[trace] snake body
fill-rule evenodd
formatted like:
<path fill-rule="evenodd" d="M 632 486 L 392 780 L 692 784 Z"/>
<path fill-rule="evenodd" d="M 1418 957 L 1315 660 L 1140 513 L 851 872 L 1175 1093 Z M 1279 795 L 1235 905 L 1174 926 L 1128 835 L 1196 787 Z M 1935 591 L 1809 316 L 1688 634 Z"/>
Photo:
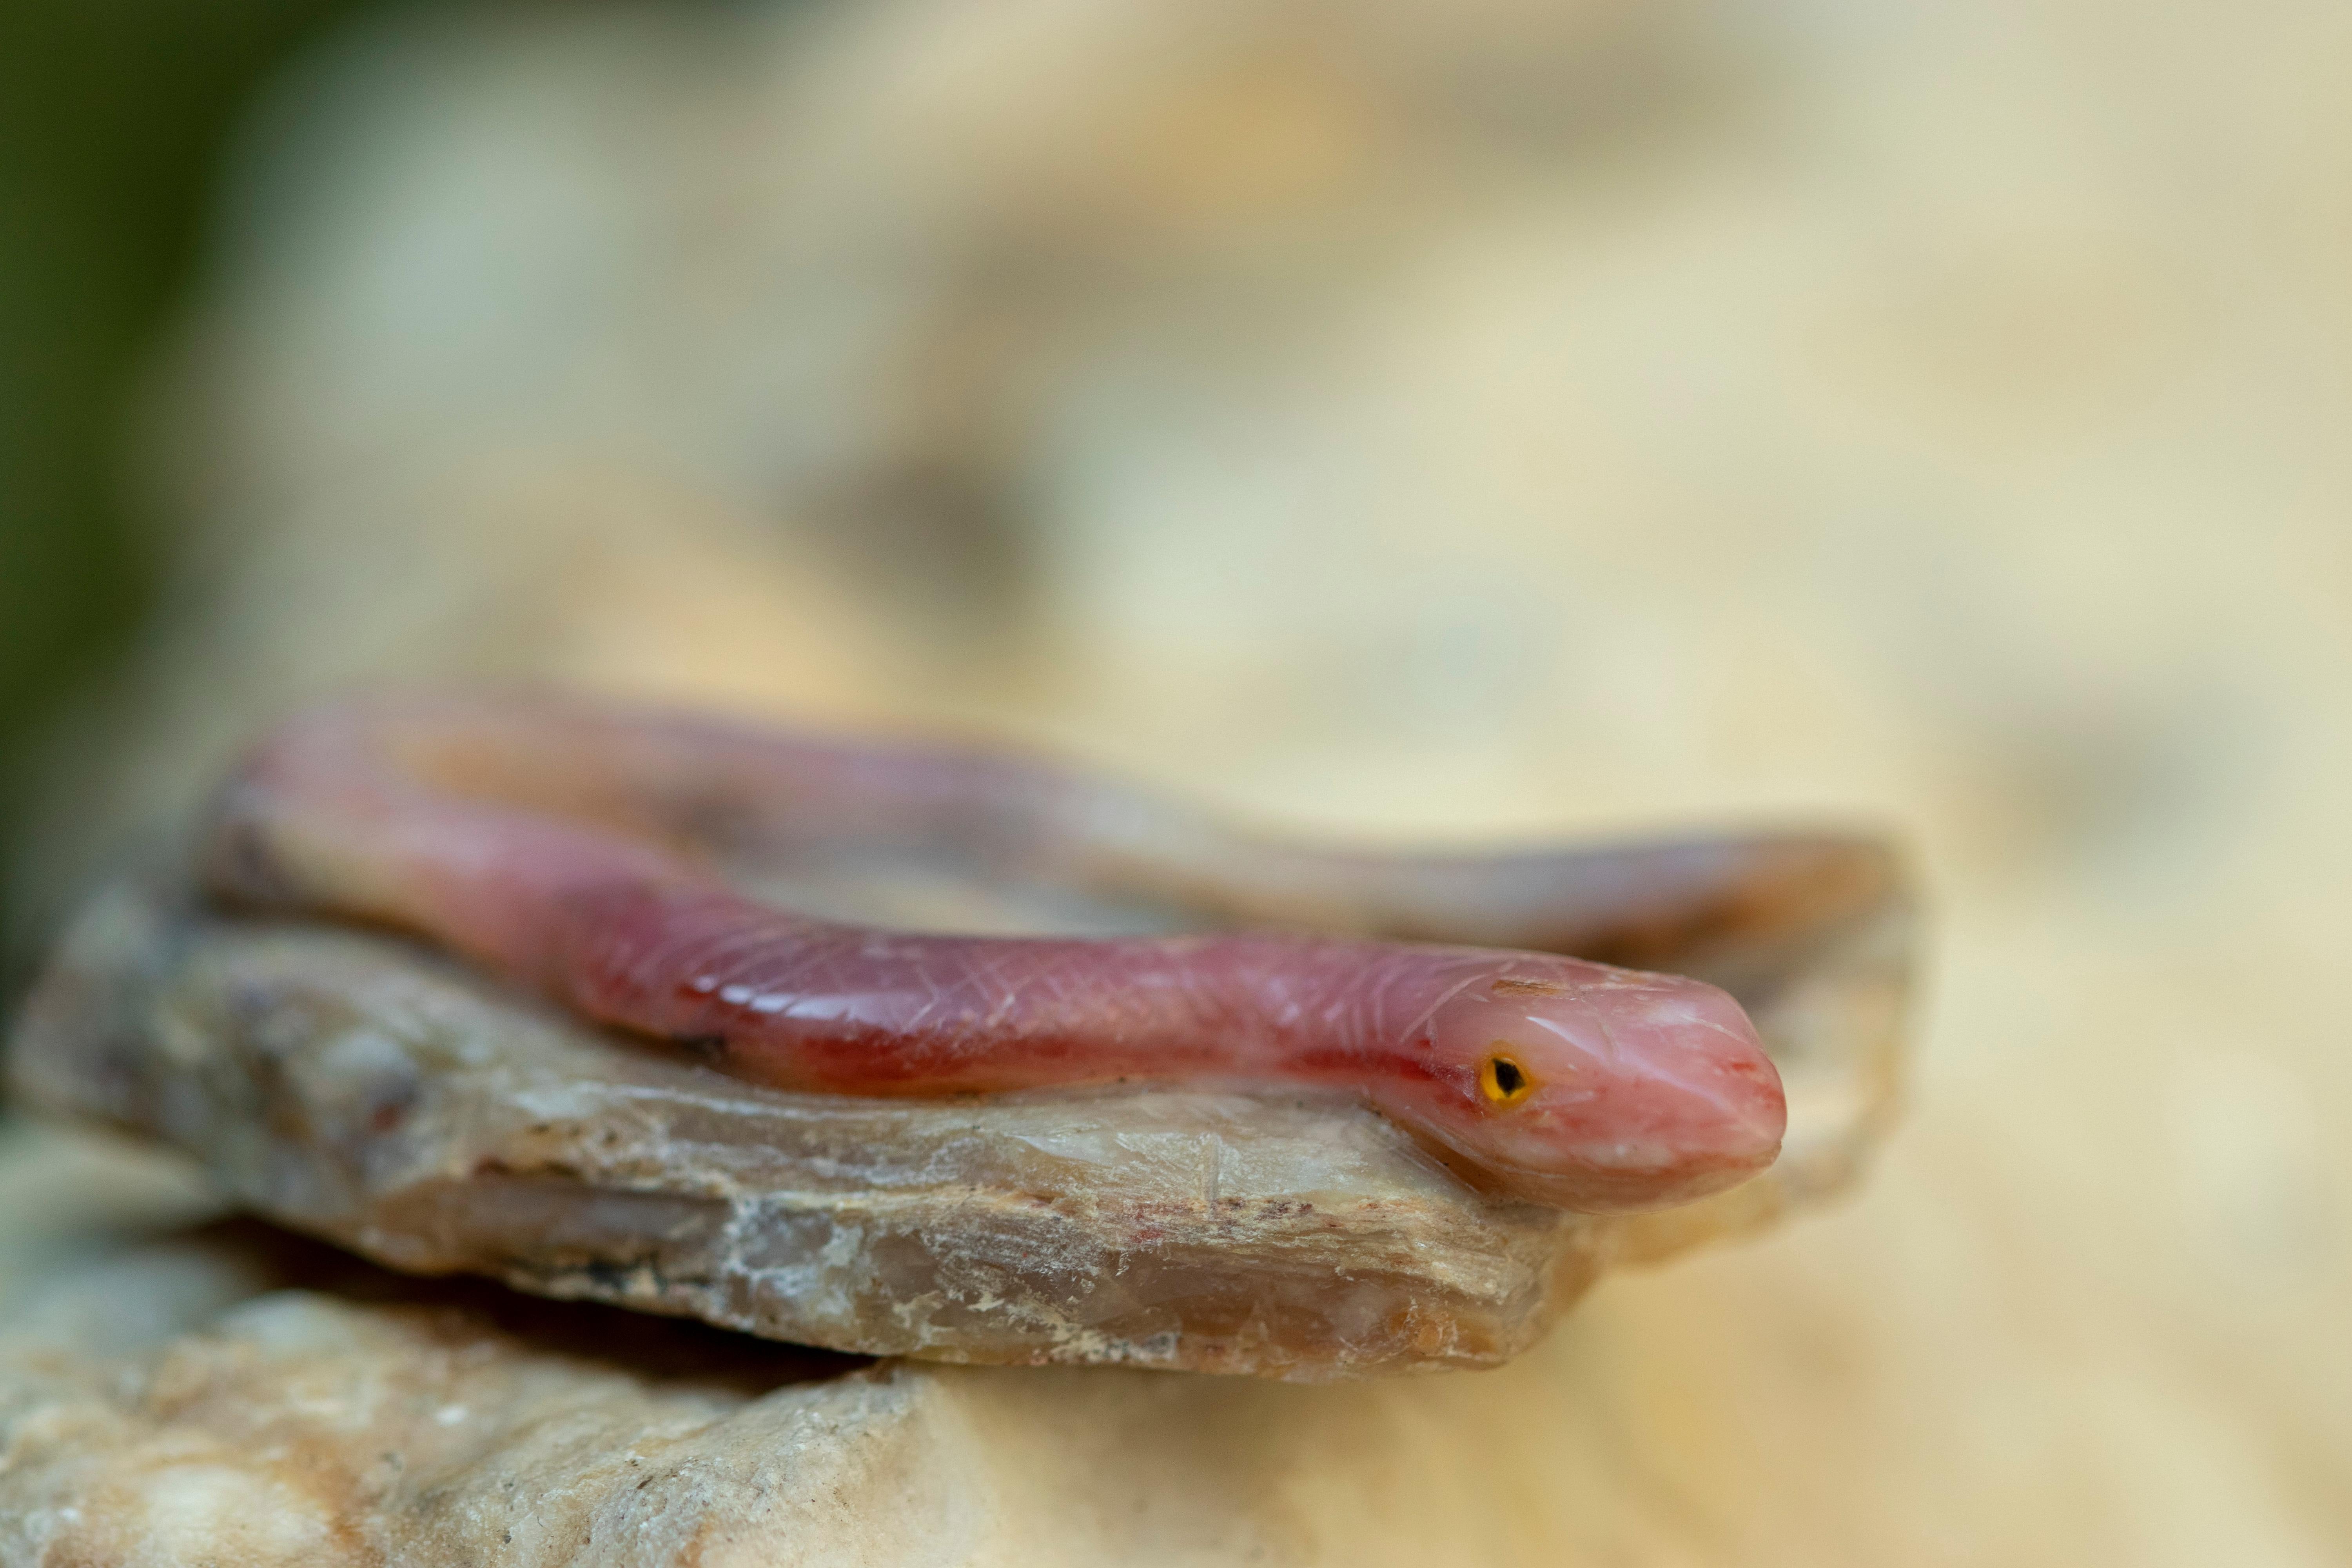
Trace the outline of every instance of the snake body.
<path fill-rule="evenodd" d="M 1414 894 L 1500 913 L 1524 930 L 1531 899 L 1573 926 L 1579 887 L 1545 884 L 1539 867 L 1316 852 L 1246 837 L 1126 790 L 992 753 L 819 740 L 688 716 L 534 697 L 408 697 L 345 702 L 297 715 L 262 742 L 220 798 L 205 834 L 205 874 L 215 891 L 250 904 L 404 927 L 597 1021 L 688 1046 L 721 1071 L 793 1089 L 865 1095 L 984 1093 L 1121 1081 L 1309 1088 L 1359 1095 L 1473 1181 L 1539 1204 L 1603 1213 L 1677 1204 L 1737 1183 L 1771 1163 L 1786 1124 L 1779 1078 L 1738 1003 L 1713 985 L 1548 952 L 1359 935 L 1349 925 L 1395 928 Z M 855 849 L 896 864 L 931 856 L 1025 887 L 1124 895 L 1213 928 L 1097 936 L 919 931 L 785 905 L 729 879 L 720 864 L 746 857 L 818 864 Z M 1480 910 L 1465 906 L 1452 925 L 1477 928 Z M 1587 867 L 1610 900 L 1606 860 Z"/>

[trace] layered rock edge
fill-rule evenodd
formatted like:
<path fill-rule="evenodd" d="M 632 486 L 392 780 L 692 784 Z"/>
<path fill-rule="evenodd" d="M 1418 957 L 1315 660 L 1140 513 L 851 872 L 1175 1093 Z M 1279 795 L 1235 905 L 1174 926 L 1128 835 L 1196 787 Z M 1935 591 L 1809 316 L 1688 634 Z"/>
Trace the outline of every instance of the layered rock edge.
<path fill-rule="evenodd" d="M 1579 1215 L 1491 1198 L 1468 1188 L 1376 1114 L 1344 1100 L 1166 1090 L 896 1101 L 792 1093 L 755 1087 L 578 1023 L 404 940 L 366 931 L 229 917 L 150 879 L 108 888 L 77 919 L 26 1005 L 10 1052 L 13 1086 L 34 1107 L 159 1138 L 195 1157 L 238 1203 L 410 1273 L 479 1273 L 541 1295 L 597 1300 L 834 1350 L 986 1363 L 1109 1363 L 1315 1381 L 1500 1363 L 1520 1352 L 1612 1261 L 1654 1259 L 1716 1235 L 1754 1227 L 1850 1184 L 1892 1110 L 1909 921 L 1897 898 L 1847 912 L 1763 973 L 1725 975 L 1755 1017 L 1790 1089 L 1790 1135 L 1780 1164 L 1756 1182 L 1683 1209 L 1626 1218 Z"/>

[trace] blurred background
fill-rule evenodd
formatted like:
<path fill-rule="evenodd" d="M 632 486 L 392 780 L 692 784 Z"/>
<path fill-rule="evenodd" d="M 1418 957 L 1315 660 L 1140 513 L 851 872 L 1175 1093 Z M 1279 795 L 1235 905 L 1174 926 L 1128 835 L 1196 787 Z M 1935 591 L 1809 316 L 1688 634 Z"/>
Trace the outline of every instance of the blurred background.
<path fill-rule="evenodd" d="M 351 5 L 208 5 L 133 2 L 93 6 L 0 5 L 0 790 L 16 817 L 42 735 L 121 667 L 124 649 L 154 598 L 161 542 L 129 495 L 130 428 L 157 341 L 185 296 L 233 123 L 261 79 Z"/>
<path fill-rule="evenodd" d="M 302 695 L 384 677 L 546 679 L 818 721 L 1011 734 L 1306 831 L 1480 843 L 1691 824 L 1862 822 L 1902 835 L 1930 888 L 1934 927 L 1907 1121 L 1858 1200 L 1761 1242 L 1605 1286 L 1517 1377 L 1480 1562 L 2330 1563 L 2352 1559 L 2352 10 L 2320 0 L 1987 0 L 1862 7 L 1810 0 L 833 0 L 774 5 L 384 7 L 329 0 L 112 0 L 0 9 L 0 678 L 11 973 L 88 876 L 199 795 L 241 736 Z M 1346 1493 L 1307 1474 L 1286 1500 L 1323 1556 L 1377 1561 L 1415 1537 L 1410 1487 Z M 1398 1432 L 1441 1431 L 1472 1378 L 1393 1396 Z"/>

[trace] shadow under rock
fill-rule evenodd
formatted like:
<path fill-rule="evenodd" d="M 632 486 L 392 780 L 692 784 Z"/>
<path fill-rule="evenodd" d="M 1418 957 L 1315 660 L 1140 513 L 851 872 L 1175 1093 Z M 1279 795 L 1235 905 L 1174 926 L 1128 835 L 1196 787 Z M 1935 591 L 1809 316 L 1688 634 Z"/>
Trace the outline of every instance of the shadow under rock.
<path fill-rule="evenodd" d="M 537 1351 L 593 1362 L 646 1380 L 698 1384 L 753 1398 L 785 1385 L 831 1380 L 875 1364 L 877 1358 L 770 1341 L 687 1320 L 651 1315 L 598 1303 L 566 1301 L 530 1296 L 478 1277 L 418 1277 L 387 1269 L 335 1247 L 251 1218 L 235 1217 L 151 1237 L 231 1256 L 271 1289 L 302 1289 L 333 1297 L 355 1306 L 402 1308 L 440 1313 L 467 1326 L 495 1330 Z"/>

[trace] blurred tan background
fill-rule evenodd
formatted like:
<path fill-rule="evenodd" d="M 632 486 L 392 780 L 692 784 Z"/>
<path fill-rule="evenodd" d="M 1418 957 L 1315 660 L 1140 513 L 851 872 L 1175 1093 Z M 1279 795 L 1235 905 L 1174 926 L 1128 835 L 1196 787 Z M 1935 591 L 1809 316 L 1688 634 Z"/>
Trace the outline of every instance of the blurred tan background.
<path fill-rule="evenodd" d="M 92 410 L 128 567 L 72 599 L 56 551 L 8 574 L 12 597 L 92 606 L 23 668 L 11 855 L 18 929 L 30 930 L 141 824 L 168 822 L 255 723 L 300 694 L 386 675 L 521 675 L 881 727 L 950 725 L 1052 745 L 1263 818 L 1362 837 L 1482 841 L 1684 823 L 1863 820 L 1907 837 L 1934 898 L 1911 1113 L 1859 1199 L 1767 1238 L 1605 1286 L 1528 1361 L 1491 1375 L 1230 1397 L 1307 1402 L 1319 1451 L 1269 1460 L 1247 1507 L 1294 1560 L 1638 1563 L 2328 1563 L 2352 1558 L 2352 28 L 2325 4 L 1676 5 L 845 0 L 824 6 L 449 11 L 371 15 L 297 50 L 256 45 L 236 139 L 195 204 L 214 235 L 177 285 L 152 260 L 157 331 Z M 11 470 L 10 530 L 45 512 Z M 141 107 L 81 103 L 121 136 Z"/>

